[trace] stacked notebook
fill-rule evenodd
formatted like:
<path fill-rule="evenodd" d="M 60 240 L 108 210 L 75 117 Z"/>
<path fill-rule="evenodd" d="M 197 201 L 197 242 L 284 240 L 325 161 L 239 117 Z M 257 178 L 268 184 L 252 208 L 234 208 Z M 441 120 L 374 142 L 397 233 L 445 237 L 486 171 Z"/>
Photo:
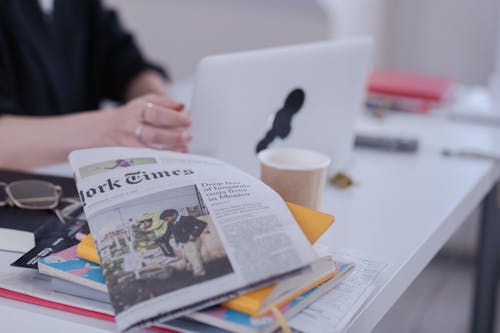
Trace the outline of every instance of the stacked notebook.
<path fill-rule="evenodd" d="M 422 113 L 426 113 L 435 105 L 441 103 L 450 98 L 453 92 L 454 86 L 453 80 L 447 78 L 419 73 L 392 71 L 380 71 L 373 71 L 369 77 L 367 91 L 368 89 L 367 106 L 373 109 L 385 109 L 409 112 Z"/>
<path fill-rule="evenodd" d="M 353 266 L 349 263 L 337 262 L 329 256 L 323 256 L 312 266 L 311 270 L 281 281 L 276 285 L 261 289 L 238 297 L 214 307 L 186 315 L 185 317 L 157 326 L 172 329 L 185 329 L 185 325 L 208 325 L 235 332 L 271 332 L 280 326 L 280 320 L 285 321 L 337 285 Z M 87 299 L 109 305 L 109 298 L 100 266 L 98 256 L 91 235 L 78 245 L 41 259 L 38 265 L 40 273 L 51 277 L 50 285 L 53 291 Z M 287 205 L 310 242 L 314 243 L 328 228 L 333 222 L 333 216 L 291 204 Z"/>

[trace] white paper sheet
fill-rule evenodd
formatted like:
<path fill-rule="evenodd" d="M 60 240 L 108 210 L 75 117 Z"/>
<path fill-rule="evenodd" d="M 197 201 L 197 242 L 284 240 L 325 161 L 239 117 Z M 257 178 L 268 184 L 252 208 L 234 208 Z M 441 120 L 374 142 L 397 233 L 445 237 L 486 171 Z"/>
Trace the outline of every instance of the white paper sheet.
<path fill-rule="evenodd" d="M 331 254 L 335 259 L 354 263 L 355 267 L 351 273 L 336 287 L 291 319 L 288 323 L 295 329 L 305 333 L 323 332 L 328 333 L 338 333 L 343 331 L 369 298 L 379 287 L 376 282 L 381 273 L 388 265 L 382 261 L 371 259 L 364 255 L 356 254 L 352 251 L 346 249 L 332 248 L 321 246 L 320 250 Z"/>

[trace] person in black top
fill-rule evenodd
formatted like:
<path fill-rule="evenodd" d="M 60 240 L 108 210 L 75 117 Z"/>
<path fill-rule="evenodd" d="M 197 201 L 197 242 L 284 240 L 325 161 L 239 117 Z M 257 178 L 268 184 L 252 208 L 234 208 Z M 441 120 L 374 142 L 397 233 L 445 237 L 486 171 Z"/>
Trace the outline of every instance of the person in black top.
<path fill-rule="evenodd" d="M 0 5 L 0 142 L 0 167 L 24 169 L 64 161 L 72 149 L 100 146 L 151 146 L 180 151 L 187 151 L 187 144 L 192 137 L 188 129 L 191 121 L 182 111 L 183 105 L 174 101 L 167 96 L 168 73 L 144 59 L 131 34 L 123 28 L 115 12 L 104 7 L 100 0 L 1 0 Z M 122 104 L 113 109 L 99 110 L 99 105 L 104 100 L 111 100 Z M 50 3 L 52 7 L 48 12 L 44 5 Z"/>
<path fill-rule="evenodd" d="M 157 239 L 157 243 L 167 256 L 175 256 L 174 251 L 169 243 L 172 234 L 177 245 L 182 250 L 186 260 L 191 266 L 194 276 L 201 276 L 206 275 L 201 255 L 201 233 L 205 230 L 207 223 L 192 216 L 180 216 L 177 210 L 173 209 L 166 209 L 160 215 L 160 220 L 161 220 L 167 223 L 167 230 L 164 235 L 163 235 Z"/>

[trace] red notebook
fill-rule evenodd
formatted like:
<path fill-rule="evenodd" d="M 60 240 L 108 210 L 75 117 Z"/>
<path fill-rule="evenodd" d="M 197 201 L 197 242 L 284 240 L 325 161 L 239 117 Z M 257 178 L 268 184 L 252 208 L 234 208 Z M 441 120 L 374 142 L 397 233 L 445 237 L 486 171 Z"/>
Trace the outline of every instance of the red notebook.
<path fill-rule="evenodd" d="M 33 304 L 46 307 L 90 317 L 108 321 L 114 321 L 114 316 L 109 314 L 82 308 L 75 306 L 56 302 L 11 290 L 0 288 L 0 297 L 8 298 L 10 299 Z M 147 328 L 155 332 L 171 333 L 176 333 L 178 332 L 166 328 L 155 326 L 151 326 Z"/>
<path fill-rule="evenodd" d="M 423 74 L 406 72 L 386 71 L 373 71 L 369 77 L 368 86 L 369 93 L 379 94 L 397 97 L 404 97 L 420 99 L 436 102 L 441 102 L 449 95 L 453 87 L 454 83 L 451 79 Z"/>

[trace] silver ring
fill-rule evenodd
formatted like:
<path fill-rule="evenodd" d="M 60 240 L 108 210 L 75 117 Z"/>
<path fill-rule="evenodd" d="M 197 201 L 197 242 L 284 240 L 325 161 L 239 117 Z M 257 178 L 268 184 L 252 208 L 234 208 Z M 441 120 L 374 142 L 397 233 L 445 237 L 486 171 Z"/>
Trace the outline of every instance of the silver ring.
<path fill-rule="evenodd" d="M 135 131 L 135 135 L 138 141 L 142 142 L 142 140 L 141 136 L 142 132 L 143 124 L 139 124 L 136 128 Z"/>
<path fill-rule="evenodd" d="M 153 107 L 154 106 L 153 103 L 149 102 L 146 102 L 145 106 L 141 111 L 141 121 L 144 122 L 145 120 L 145 115 L 146 109 L 149 109 Z"/>

